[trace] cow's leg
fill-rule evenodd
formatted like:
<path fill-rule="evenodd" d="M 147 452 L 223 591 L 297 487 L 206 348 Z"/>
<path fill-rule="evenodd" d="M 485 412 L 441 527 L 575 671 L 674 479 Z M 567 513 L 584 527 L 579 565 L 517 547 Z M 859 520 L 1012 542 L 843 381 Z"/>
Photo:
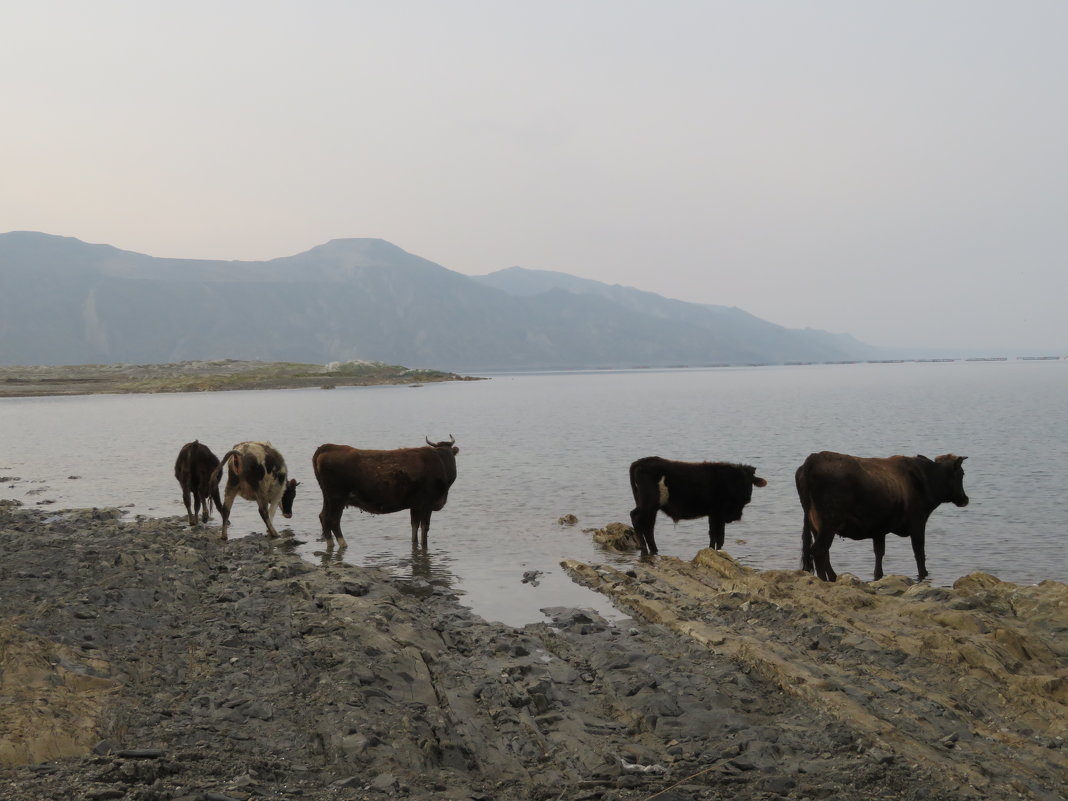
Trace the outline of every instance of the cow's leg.
<path fill-rule="evenodd" d="M 269 505 L 264 501 L 258 498 L 257 503 L 259 513 L 266 526 L 268 538 L 276 538 L 279 536 L 273 525 L 271 520 L 274 510 L 274 504 Z"/>
<path fill-rule="evenodd" d="M 410 511 L 410 516 L 412 531 L 412 541 L 413 545 L 419 542 L 424 549 L 427 547 L 430 519 L 432 512 L 428 509 L 417 509 L 413 507 Z"/>
<path fill-rule="evenodd" d="M 324 497 L 322 509 L 319 514 L 319 518 L 321 526 L 321 535 L 328 546 L 333 544 L 333 532 L 334 528 L 333 511 L 333 507 Z"/>
<path fill-rule="evenodd" d="M 344 508 L 344 503 L 329 502 L 324 496 L 323 508 L 319 516 L 322 529 L 322 535 L 328 546 L 332 545 L 335 537 L 339 548 L 343 549 L 348 546 L 341 532 L 340 523 Z"/>
<path fill-rule="evenodd" d="M 222 503 L 220 496 L 218 484 L 216 483 L 211 489 L 208 495 L 215 507 L 216 511 L 221 511 Z"/>
<path fill-rule="evenodd" d="M 422 516 L 420 522 L 420 545 L 425 550 L 428 544 L 428 533 L 432 512 L 428 508 Z"/>
<path fill-rule="evenodd" d="M 633 528 L 638 536 L 643 551 L 653 554 L 658 553 L 654 537 L 655 520 L 657 512 L 655 507 L 651 510 L 639 506 L 632 510 L 630 514 Z"/>
<path fill-rule="evenodd" d="M 232 484 L 228 483 L 220 513 L 222 521 L 221 539 L 227 539 L 227 533 L 229 525 L 229 518 L 234 499 L 237 493 L 237 483 Z"/>
<path fill-rule="evenodd" d="M 836 581 L 837 576 L 830 563 L 829 552 L 834 535 L 832 528 L 831 533 L 818 532 L 811 548 L 811 554 L 817 576 L 822 580 L 830 582 Z"/>
<path fill-rule="evenodd" d="M 210 496 L 210 490 L 202 486 L 197 492 L 196 497 L 201 507 L 200 516 L 203 523 L 207 523 L 210 516 L 211 501 Z"/>
<path fill-rule="evenodd" d="M 720 550 L 723 548 L 725 539 L 725 524 L 722 520 L 709 516 L 709 547 L 715 550 Z"/>
<path fill-rule="evenodd" d="M 885 535 L 877 535 L 873 537 L 873 549 L 875 557 L 875 561 L 874 580 L 880 580 L 883 576 L 883 559 L 885 551 Z"/>
<path fill-rule="evenodd" d="M 198 521 L 201 515 L 202 500 L 200 492 L 198 490 L 194 490 L 192 494 L 193 502 L 193 515 L 194 521 Z"/>
<path fill-rule="evenodd" d="M 815 557 L 817 573 L 822 580 L 830 582 L 836 582 L 837 578 L 837 574 L 833 569 L 829 557 L 829 548 L 821 554 Z"/>
<path fill-rule="evenodd" d="M 812 553 L 812 528 L 807 510 L 804 515 L 802 538 L 802 546 L 801 565 L 802 569 L 810 573 L 814 573 L 815 571 Z"/>
<path fill-rule="evenodd" d="M 191 527 L 196 525 L 196 517 L 191 506 L 191 494 L 190 490 L 183 486 L 182 489 L 182 495 L 184 504 L 187 511 L 187 518 L 188 522 Z"/>
<path fill-rule="evenodd" d="M 911 535 L 911 541 L 917 567 L 919 581 L 925 580 L 929 574 L 926 568 L 925 557 L 925 530 L 921 527 L 918 531 L 914 531 Z"/>

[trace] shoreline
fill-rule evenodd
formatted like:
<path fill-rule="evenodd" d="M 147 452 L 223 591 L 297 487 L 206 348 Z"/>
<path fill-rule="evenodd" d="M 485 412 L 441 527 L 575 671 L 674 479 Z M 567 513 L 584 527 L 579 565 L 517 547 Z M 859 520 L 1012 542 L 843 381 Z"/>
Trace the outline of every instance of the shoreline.
<path fill-rule="evenodd" d="M 1009 797 L 1059 799 L 1068 781 L 1063 738 L 1068 734 L 1068 655 L 1063 632 L 1068 586 L 1049 581 L 1027 588 L 976 573 L 942 589 L 893 576 L 868 584 L 847 578 L 829 586 L 799 571 L 752 571 L 720 552 L 701 551 L 691 563 L 665 556 L 622 573 L 608 566 L 564 563 L 572 578 L 605 594 L 631 618 L 611 623 L 586 610 L 547 609 L 548 621 L 515 628 L 484 621 L 440 588 L 417 593 L 378 570 L 341 563 L 311 564 L 294 552 L 291 542 L 252 535 L 222 543 L 211 529 L 189 528 L 181 517 L 123 520 L 120 509 L 44 510 L 1 504 L 0 647 L 7 704 L 0 705 L 0 794 L 13 801 L 51 797 L 152 799 L 295 797 L 306 799 L 571 799 L 709 801 L 728 797 L 748 801 L 803 797 L 901 800 Z"/>
<path fill-rule="evenodd" d="M 418 385 L 449 381 L 471 381 L 484 379 L 437 370 L 409 368 L 377 362 L 345 362 L 326 365 L 289 362 L 268 362 L 225 359 L 158 364 L 106 364 L 50 366 L 0 366 L 0 397 L 40 397 L 74 395 L 159 393 L 314 388 L 331 389 L 345 386 Z"/>

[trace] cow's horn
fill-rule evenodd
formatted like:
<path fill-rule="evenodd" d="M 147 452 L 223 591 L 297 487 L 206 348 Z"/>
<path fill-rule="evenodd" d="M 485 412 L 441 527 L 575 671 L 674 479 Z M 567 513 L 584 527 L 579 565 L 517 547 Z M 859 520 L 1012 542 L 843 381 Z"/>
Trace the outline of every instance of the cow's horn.
<path fill-rule="evenodd" d="M 434 447 L 435 444 L 430 441 L 427 435 L 425 438 L 427 445 Z"/>

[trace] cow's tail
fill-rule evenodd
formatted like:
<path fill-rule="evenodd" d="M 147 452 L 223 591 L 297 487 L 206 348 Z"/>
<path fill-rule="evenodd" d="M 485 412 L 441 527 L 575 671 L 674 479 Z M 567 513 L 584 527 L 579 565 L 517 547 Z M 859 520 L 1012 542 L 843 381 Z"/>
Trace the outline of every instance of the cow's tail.
<path fill-rule="evenodd" d="M 802 537 L 802 544 L 801 565 L 802 569 L 810 573 L 814 572 L 814 563 L 812 555 L 812 546 L 813 542 L 812 529 L 808 512 L 806 508 L 804 515 Z"/>
<path fill-rule="evenodd" d="M 236 455 L 240 458 L 240 452 L 236 450 L 231 450 L 224 454 L 221 458 L 218 465 L 212 472 L 210 480 L 210 485 L 214 490 L 216 495 L 221 478 L 222 472 L 229 458 Z"/>
<path fill-rule="evenodd" d="M 807 486 L 807 469 L 810 461 L 806 461 L 795 473 L 795 484 L 803 512 L 803 523 L 801 543 L 801 568 L 810 573 L 814 572 L 814 563 L 812 555 L 813 529 L 809 515 L 810 499 Z"/>

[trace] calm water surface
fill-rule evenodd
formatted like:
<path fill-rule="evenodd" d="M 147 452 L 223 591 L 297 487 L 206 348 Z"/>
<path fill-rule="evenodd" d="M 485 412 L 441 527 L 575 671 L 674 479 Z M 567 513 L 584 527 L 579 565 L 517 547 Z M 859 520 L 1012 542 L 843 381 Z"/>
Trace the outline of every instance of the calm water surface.
<path fill-rule="evenodd" d="M 300 486 L 292 521 L 276 520 L 293 531 L 301 554 L 312 560 L 338 559 L 319 539 L 320 494 L 310 467 L 310 455 L 325 441 L 378 449 L 411 446 L 456 435 L 459 476 L 445 509 L 433 516 L 427 552 L 411 548 L 408 513 L 376 517 L 348 509 L 341 524 L 350 545 L 343 560 L 386 569 L 417 589 L 425 584 L 451 586 L 479 615 L 517 625 L 540 618 L 540 607 L 564 604 L 612 610 L 601 597 L 573 584 L 558 566 L 562 558 L 627 565 L 637 557 L 601 552 L 582 530 L 630 519 L 629 462 L 643 455 L 753 463 L 770 485 L 755 492 L 742 521 L 728 526 L 726 548 L 744 563 L 761 569 L 798 567 L 802 517 L 792 473 L 810 452 L 825 449 L 870 456 L 956 453 L 967 456 L 965 487 L 973 502 L 963 510 L 946 504 L 934 513 L 928 527 L 928 564 L 934 584 L 947 584 L 978 569 L 1011 581 L 1068 580 L 1064 493 L 1068 471 L 1068 361 L 1034 361 L 838 365 L 506 375 L 483 381 L 424 386 L 0 400 L 0 476 L 18 476 L 21 481 L 0 483 L 0 494 L 31 505 L 50 499 L 53 508 L 132 505 L 129 513 L 157 516 L 184 514 L 172 466 L 181 444 L 198 437 L 220 455 L 238 440 L 267 439 L 281 450 Z M 656 537 L 662 553 L 689 559 L 708 542 L 704 520 L 674 524 L 660 515 Z M 838 540 L 830 552 L 836 570 L 870 578 L 874 563 L 870 544 Z M 892 536 L 887 543 L 886 572 L 915 575 L 910 543 Z M 263 530 L 253 504 L 238 500 L 232 513 L 232 536 Z M 580 519 L 574 528 L 559 527 L 557 519 L 570 512 Z M 522 581 L 525 571 L 543 571 L 537 586 Z"/>

